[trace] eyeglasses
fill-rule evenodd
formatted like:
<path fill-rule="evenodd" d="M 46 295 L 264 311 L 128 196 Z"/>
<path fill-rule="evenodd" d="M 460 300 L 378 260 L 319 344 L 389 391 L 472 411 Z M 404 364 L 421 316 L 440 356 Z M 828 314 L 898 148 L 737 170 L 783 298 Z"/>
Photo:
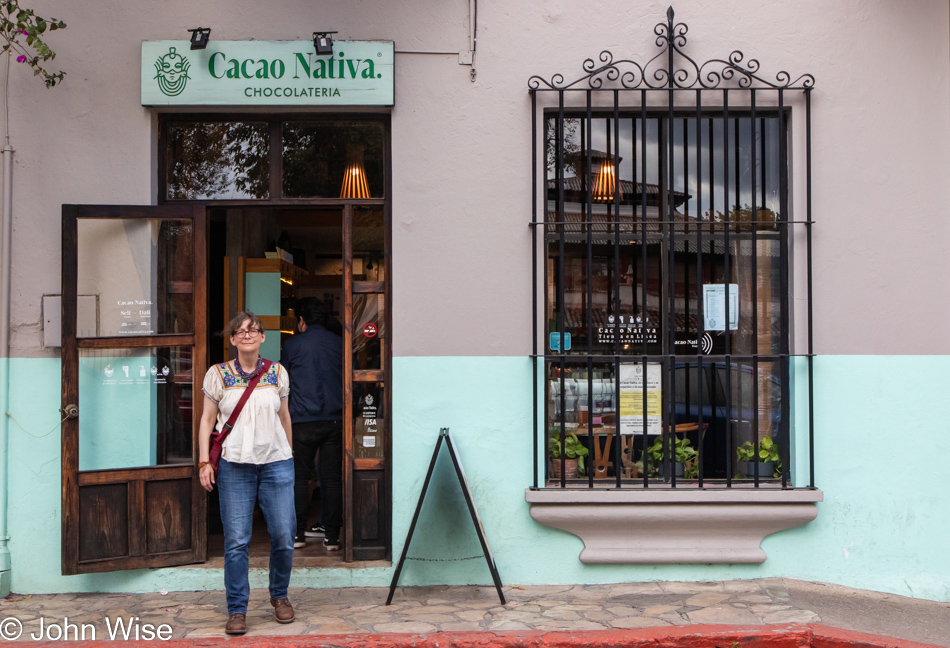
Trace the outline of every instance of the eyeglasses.
<path fill-rule="evenodd" d="M 240 330 L 234 331 L 232 335 L 238 338 L 251 338 L 255 337 L 262 332 L 260 329 L 256 329 Z"/>

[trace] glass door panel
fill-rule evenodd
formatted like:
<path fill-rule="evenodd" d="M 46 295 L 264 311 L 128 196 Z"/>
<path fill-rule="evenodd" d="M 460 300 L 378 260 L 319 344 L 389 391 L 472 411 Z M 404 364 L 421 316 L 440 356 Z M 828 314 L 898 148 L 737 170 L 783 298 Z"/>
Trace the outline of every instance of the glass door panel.
<path fill-rule="evenodd" d="M 192 279 L 194 274 L 194 233 L 191 221 L 155 219 L 80 219 L 77 224 L 77 283 L 80 294 L 97 295 L 97 325 L 93 337 L 137 336 L 194 333 L 194 305 Z"/>
<path fill-rule="evenodd" d="M 388 235 L 383 207 L 347 206 L 344 212 L 344 311 L 345 396 L 344 447 L 347 458 L 344 487 L 347 516 L 344 549 L 347 561 L 385 559 L 391 552 L 390 427 L 387 413 L 390 407 L 390 390 L 384 388 L 389 378 L 389 314 L 386 307 L 388 291 Z"/>
<path fill-rule="evenodd" d="M 206 554 L 206 498 L 194 468 L 194 437 L 201 407 L 194 407 L 195 380 L 202 377 L 207 366 L 206 321 L 207 314 L 205 208 L 186 206 L 138 206 L 64 205 L 62 228 L 62 408 L 70 415 L 62 422 L 62 573 L 75 574 L 172 566 L 204 561 Z M 95 296 L 95 314 L 79 322 L 78 293 Z"/>
<path fill-rule="evenodd" d="M 79 349 L 79 408 L 82 415 L 79 422 L 79 469 L 83 471 L 152 466 L 166 464 L 190 464 L 192 460 L 192 348 Z"/>
<path fill-rule="evenodd" d="M 354 207 L 353 220 L 353 247 L 354 281 L 384 281 L 386 277 L 386 266 L 384 214 L 382 207 Z"/>
<path fill-rule="evenodd" d="M 380 294 L 356 294 L 353 298 L 353 313 L 354 329 L 353 348 L 354 370 L 378 370 L 383 368 L 384 347 L 386 338 L 385 321 L 385 296 Z"/>

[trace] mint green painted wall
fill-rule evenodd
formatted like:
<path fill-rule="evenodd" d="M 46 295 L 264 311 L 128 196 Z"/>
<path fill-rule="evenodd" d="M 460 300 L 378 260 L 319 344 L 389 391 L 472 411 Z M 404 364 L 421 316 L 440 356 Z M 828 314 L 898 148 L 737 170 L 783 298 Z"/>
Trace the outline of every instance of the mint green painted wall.
<path fill-rule="evenodd" d="M 763 545 L 770 558 L 762 565 L 582 565 L 577 559 L 582 541 L 571 535 L 538 525 L 529 516 L 523 489 L 531 482 L 531 367 L 529 359 L 516 357 L 406 357 L 394 359 L 394 554 L 398 557 L 440 427 L 450 427 L 504 583 L 508 584 L 737 579 L 779 576 L 821 581 L 950 602 L 950 558 L 945 550 L 950 502 L 939 460 L 930 470 L 921 459 L 950 454 L 950 437 L 934 423 L 934 404 L 943 402 L 950 387 L 950 358 L 909 356 L 826 356 L 815 359 L 816 479 L 825 494 L 816 522 L 768 537 Z M 10 521 L 14 592 L 143 591 L 222 588 L 221 570 L 180 568 L 65 577 L 60 575 L 60 459 L 58 431 L 38 440 L 10 423 Z M 444 562 L 408 562 L 400 584 L 490 584 L 488 573 L 481 554 L 447 457 L 440 459 L 409 557 L 441 558 Z M 58 424 L 60 365 L 57 360 L 12 360 L 11 413 L 33 434 L 40 435 Z M 388 586 L 392 568 L 366 569 L 295 570 L 292 585 L 313 587 Z M 251 575 L 253 587 L 266 587 L 266 573 L 258 569 Z M 800 430 L 795 455 L 803 456 Z M 808 410 L 796 409 L 796 420 L 802 421 Z"/>

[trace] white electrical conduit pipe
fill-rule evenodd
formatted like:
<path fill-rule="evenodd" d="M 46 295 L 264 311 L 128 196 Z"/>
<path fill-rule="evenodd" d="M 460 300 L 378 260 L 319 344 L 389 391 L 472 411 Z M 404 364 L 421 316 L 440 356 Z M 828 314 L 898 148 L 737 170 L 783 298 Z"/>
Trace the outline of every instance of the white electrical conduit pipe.
<path fill-rule="evenodd" d="M 3 275 L 0 279 L 0 357 L 3 369 L 0 378 L 0 597 L 10 594 L 12 563 L 9 547 L 8 520 L 8 499 L 9 471 L 8 448 L 10 384 L 10 332 L 11 322 L 12 224 L 13 150 L 9 140 L 9 92 L 10 56 L 7 56 L 6 75 L 4 90 L 5 114 L 4 146 L 2 150 L 3 170 L 3 179 L 0 209 L 0 241 L 0 271 Z"/>

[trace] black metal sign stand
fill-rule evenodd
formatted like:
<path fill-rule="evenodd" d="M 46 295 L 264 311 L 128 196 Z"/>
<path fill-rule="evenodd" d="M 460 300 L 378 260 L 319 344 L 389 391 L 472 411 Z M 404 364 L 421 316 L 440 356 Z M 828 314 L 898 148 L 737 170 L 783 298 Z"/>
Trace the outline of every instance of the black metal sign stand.
<path fill-rule="evenodd" d="M 496 589 L 502 605 L 506 603 L 499 574 L 488 544 L 480 518 L 475 507 L 459 457 L 450 437 L 448 428 L 442 428 L 434 451 L 405 543 L 392 580 L 386 605 L 390 605 L 392 601 L 401 571 L 406 560 L 412 537 L 420 514 L 443 441 L 446 443 L 468 508 Z"/>

